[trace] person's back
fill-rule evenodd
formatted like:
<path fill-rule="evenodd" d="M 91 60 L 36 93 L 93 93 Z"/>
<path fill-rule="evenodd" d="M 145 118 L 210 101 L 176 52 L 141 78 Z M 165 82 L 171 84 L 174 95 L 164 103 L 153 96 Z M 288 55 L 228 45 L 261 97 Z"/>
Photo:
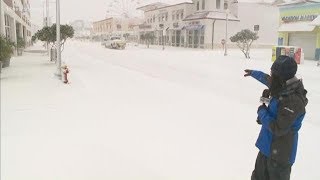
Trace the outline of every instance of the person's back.
<path fill-rule="evenodd" d="M 254 180 L 290 180 L 291 167 L 295 160 L 298 142 L 298 132 L 301 128 L 301 124 L 306 113 L 305 108 L 308 102 L 306 95 L 307 92 L 304 88 L 302 81 L 296 78 L 297 65 L 293 58 L 286 56 L 280 56 L 274 63 L 271 68 L 271 76 L 259 71 L 247 70 L 245 76 L 251 76 L 268 86 L 269 87 L 271 98 L 269 106 L 261 105 L 258 109 L 258 120 L 262 125 L 256 145 L 260 152 L 259 152 L 251 179 Z"/>

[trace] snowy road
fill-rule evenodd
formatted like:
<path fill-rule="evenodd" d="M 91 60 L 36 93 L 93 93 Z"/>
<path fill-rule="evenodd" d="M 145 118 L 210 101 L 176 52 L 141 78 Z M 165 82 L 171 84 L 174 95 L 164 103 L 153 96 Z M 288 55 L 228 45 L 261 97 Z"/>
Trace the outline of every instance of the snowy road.
<path fill-rule="evenodd" d="M 19 180 L 43 180 L 134 179 L 160 179 L 195 180 L 202 179 L 237 180 L 249 179 L 253 168 L 257 151 L 254 145 L 260 127 L 255 123 L 256 109 L 259 105 L 258 98 L 265 87 L 252 79 L 243 77 L 243 69 L 250 68 L 258 69 L 268 72 L 271 65 L 269 50 L 255 50 L 252 55 L 253 59 L 249 61 L 244 60 L 239 52 L 234 50 L 225 58 L 221 52 L 175 49 L 169 48 L 164 51 L 155 47 L 150 49 L 129 46 L 125 51 L 105 49 L 98 44 L 74 41 L 67 44 L 63 59 L 70 67 L 70 85 L 65 86 L 54 79 L 51 74 L 55 67 L 41 61 L 43 57 L 28 56 L 28 61 L 17 58 L 13 64 L 11 72 L 4 72 L 6 77 L 1 79 L 1 116 L 2 154 L 1 161 L 2 179 Z M 317 166 L 320 158 L 317 154 L 320 145 L 316 140 L 320 135 L 320 116 L 317 112 L 320 102 L 320 68 L 315 67 L 313 62 L 307 62 L 299 68 L 298 75 L 304 78 L 305 85 L 309 92 L 308 114 L 301 132 L 297 161 L 292 170 L 292 180 L 304 179 L 316 180 L 320 178 Z M 42 74 L 35 73 L 40 70 Z"/>

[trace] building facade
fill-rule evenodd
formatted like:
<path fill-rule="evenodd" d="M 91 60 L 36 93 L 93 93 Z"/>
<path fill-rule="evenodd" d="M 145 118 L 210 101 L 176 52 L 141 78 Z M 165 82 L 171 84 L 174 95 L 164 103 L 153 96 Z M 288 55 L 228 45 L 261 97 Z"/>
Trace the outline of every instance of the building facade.
<path fill-rule="evenodd" d="M 179 47 L 187 47 L 186 35 L 186 31 L 184 29 L 186 23 L 182 20 L 187 16 L 191 14 L 194 10 L 194 6 L 193 3 L 182 3 L 173 5 L 169 5 L 161 3 L 151 4 L 137 9 L 144 11 L 145 19 L 143 24 L 139 25 L 139 39 L 141 44 L 144 41 L 142 37 L 147 34 L 152 37 L 151 44 L 161 45 L 166 44 Z"/>
<path fill-rule="evenodd" d="M 141 23 L 141 20 L 137 18 L 116 18 L 110 17 L 99 21 L 93 22 L 93 28 L 92 35 L 99 39 L 107 38 L 111 36 L 124 36 L 134 34 L 134 26 L 137 24 Z"/>
<path fill-rule="evenodd" d="M 301 47 L 304 53 L 305 59 L 316 60 L 320 60 L 320 30 L 319 26 L 320 10 L 320 3 L 316 1 L 296 1 L 291 3 L 279 4 L 280 18 L 280 25 L 279 30 L 278 45 L 290 46 L 294 46 Z"/>
<path fill-rule="evenodd" d="M 197 48 L 210 48 L 223 47 L 222 42 L 227 40 L 230 47 L 229 37 L 244 29 L 249 29 L 257 32 L 260 37 L 254 45 L 257 46 L 270 47 L 277 43 L 277 34 L 279 18 L 279 12 L 277 7 L 267 3 L 239 3 L 233 0 L 193 0 L 191 4 L 187 2 L 173 5 L 169 5 L 161 3 L 156 3 L 138 8 L 139 10 L 143 10 L 145 16 L 144 23 L 140 25 L 138 30 L 140 35 L 140 43 L 142 35 L 148 33 L 153 35 L 152 44 L 162 45 L 164 43 L 167 45 L 182 47 Z"/>
<path fill-rule="evenodd" d="M 32 27 L 30 19 L 31 15 L 30 14 L 30 7 L 29 0 L 0 0 L 0 34 L 6 37 L 12 41 L 12 42 L 17 43 L 17 40 L 19 37 L 24 39 L 25 40 L 27 45 L 31 45 Z"/>

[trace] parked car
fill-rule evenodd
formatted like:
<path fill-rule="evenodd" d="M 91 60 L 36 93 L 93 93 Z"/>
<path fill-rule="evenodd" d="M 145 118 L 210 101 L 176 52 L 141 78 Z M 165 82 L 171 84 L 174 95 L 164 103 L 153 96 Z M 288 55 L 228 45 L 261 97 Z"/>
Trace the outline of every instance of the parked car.
<path fill-rule="evenodd" d="M 106 39 L 102 42 L 102 46 L 103 44 L 106 48 L 119 49 L 124 49 L 126 46 L 126 41 L 119 37 L 115 37 L 117 36 L 113 37 L 109 38 L 111 39 Z"/>

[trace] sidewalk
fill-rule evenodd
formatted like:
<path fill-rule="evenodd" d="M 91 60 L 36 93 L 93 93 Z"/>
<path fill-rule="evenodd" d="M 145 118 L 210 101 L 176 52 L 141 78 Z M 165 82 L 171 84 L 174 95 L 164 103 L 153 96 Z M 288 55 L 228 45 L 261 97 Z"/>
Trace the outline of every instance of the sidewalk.
<path fill-rule="evenodd" d="M 28 120 L 40 119 L 36 116 L 41 116 L 48 117 L 48 110 L 58 107 L 60 102 L 58 96 L 62 98 L 69 95 L 68 91 L 64 91 L 68 87 L 59 80 L 54 74 L 56 70 L 56 64 L 49 61 L 49 57 L 45 53 L 41 53 L 44 49 L 40 46 L 35 46 L 27 49 L 23 54 L 24 56 L 12 57 L 10 67 L 2 69 L 0 80 L 1 102 L 1 135 L 15 134 L 15 133 L 19 134 L 20 132 L 13 128 L 18 125 L 19 127 Z M 25 122 L 21 122 L 23 119 Z"/>

